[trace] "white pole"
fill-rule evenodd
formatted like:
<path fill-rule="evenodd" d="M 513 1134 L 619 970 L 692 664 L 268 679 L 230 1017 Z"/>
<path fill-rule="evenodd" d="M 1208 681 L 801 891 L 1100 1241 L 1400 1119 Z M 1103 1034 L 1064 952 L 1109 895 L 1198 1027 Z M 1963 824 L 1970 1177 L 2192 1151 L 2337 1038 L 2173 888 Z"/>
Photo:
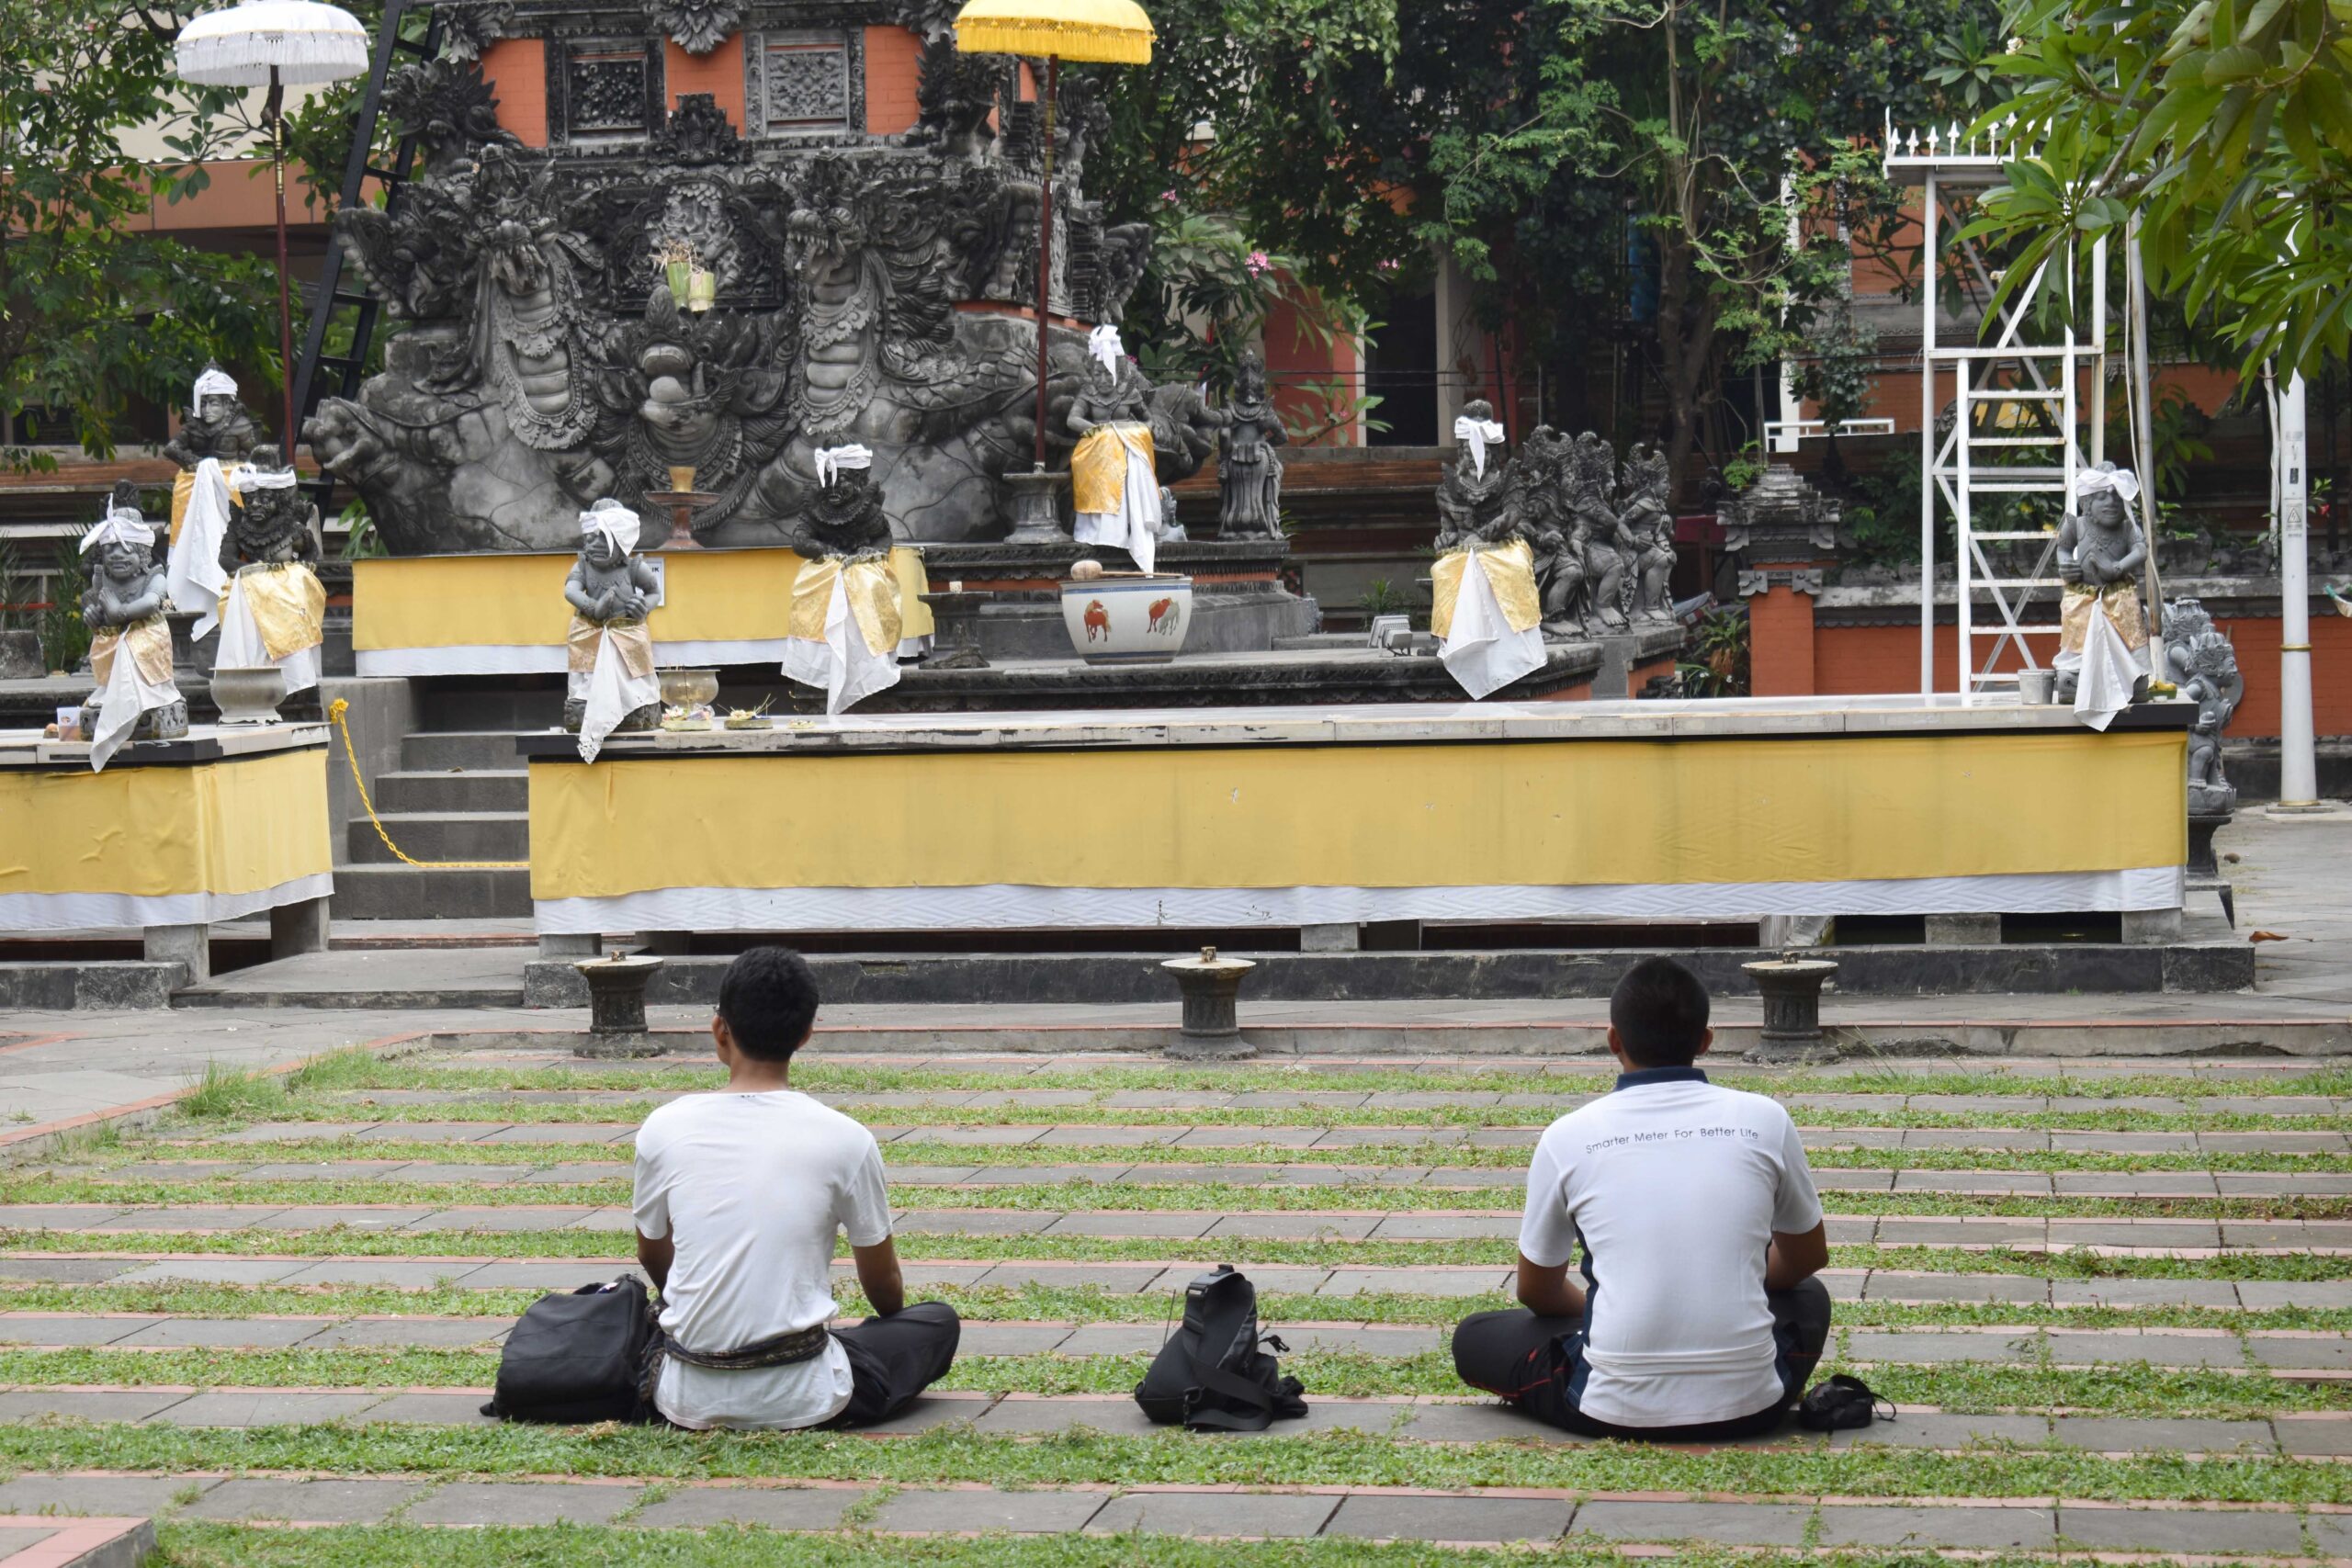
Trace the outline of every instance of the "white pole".
<path fill-rule="evenodd" d="M 2312 685 L 2307 550 L 2307 439 L 2304 379 L 2294 374 L 2277 400 L 2278 412 L 2274 431 L 2282 623 L 2280 681 L 2281 773 L 2278 809 L 2312 809 L 2317 803 Z"/>
<path fill-rule="evenodd" d="M 1936 359 L 1939 266 L 1938 238 L 1939 184 L 1931 168 L 1923 185 L 1923 316 L 1920 371 L 1922 401 L 1920 426 L 1921 454 L 1920 547 L 1921 560 L 1920 650 L 1919 685 L 1922 697 L 1934 695 L 1936 607 L 1935 557 L 1936 535 Z"/>
<path fill-rule="evenodd" d="M 2133 401 L 2136 405 L 2133 460 L 2140 484 L 2143 535 L 2146 544 L 2143 581 L 2147 597 L 2148 654 L 2152 680 L 2169 680 L 2165 643 L 2158 556 L 2158 515 L 2153 440 L 2154 409 L 2148 339 L 2147 298 L 2137 210 L 2127 220 L 2127 306 Z"/>

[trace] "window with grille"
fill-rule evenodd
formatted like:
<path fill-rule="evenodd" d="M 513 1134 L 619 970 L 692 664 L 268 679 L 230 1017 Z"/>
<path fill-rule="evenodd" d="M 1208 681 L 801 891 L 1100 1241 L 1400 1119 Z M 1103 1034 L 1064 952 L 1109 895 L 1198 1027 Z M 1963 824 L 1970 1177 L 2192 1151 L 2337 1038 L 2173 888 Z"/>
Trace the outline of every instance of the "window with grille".
<path fill-rule="evenodd" d="M 768 32 L 759 36 L 747 54 L 747 101 L 757 133 L 783 137 L 837 134 L 863 128 L 862 35 L 850 29 Z"/>

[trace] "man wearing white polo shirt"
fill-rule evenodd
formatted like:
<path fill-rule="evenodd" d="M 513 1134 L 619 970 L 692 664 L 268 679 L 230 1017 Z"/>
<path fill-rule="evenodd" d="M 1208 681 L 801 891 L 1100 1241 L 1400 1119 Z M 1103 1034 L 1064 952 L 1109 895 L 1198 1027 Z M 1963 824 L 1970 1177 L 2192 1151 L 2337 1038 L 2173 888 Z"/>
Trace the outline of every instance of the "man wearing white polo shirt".
<path fill-rule="evenodd" d="M 1828 1259 L 1824 1218 L 1797 1131 L 1785 1110 L 1767 1097 L 1714 1086 L 1694 1064 L 1712 1043 L 1707 992 L 1688 970 L 1666 958 L 1635 963 L 1612 993 L 1608 1043 L 1622 1070 L 1613 1092 L 1555 1122 L 1541 1137 L 1531 1163 L 1519 1249 L 1516 1310 L 1478 1313 L 1462 1322 L 1453 1342 L 1458 1375 L 1548 1424 L 1585 1435 L 1671 1441 L 1724 1440 L 1774 1430 L 1799 1398 L 1826 1344 L 1831 1303 L 1816 1274 Z M 1582 1284 L 1570 1280 L 1567 1266 L 1580 1250 Z"/>

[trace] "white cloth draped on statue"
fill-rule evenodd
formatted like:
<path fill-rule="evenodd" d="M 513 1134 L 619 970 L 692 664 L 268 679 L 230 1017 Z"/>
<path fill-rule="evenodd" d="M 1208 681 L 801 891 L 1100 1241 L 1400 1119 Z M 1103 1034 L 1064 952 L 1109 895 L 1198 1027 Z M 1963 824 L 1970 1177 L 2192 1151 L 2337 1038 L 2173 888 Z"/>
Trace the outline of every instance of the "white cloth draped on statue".
<path fill-rule="evenodd" d="M 292 649 L 282 657 L 271 657 L 247 593 L 248 576 L 242 572 L 230 579 L 220 620 L 220 637 L 215 662 L 219 668 L 245 669 L 277 665 L 284 673 L 288 696 L 318 685 L 321 672 L 321 651 L 318 643 Z"/>
<path fill-rule="evenodd" d="M 1543 666 L 1545 657 L 1540 626 L 1532 624 L 1522 630 L 1513 629 L 1488 574 L 1486 551 L 1465 550 L 1459 591 L 1439 655 L 1447 669 L 1472 699 L 1480 699 Z"/>
<path fill-rule="evenodd" d="M 2074 709 L 2079 722 L 2102 732 L 2117 715 L 2131 705 L 2137 682 L 2148 674 L 2145 651 L 2135 652 L 2104 613 L 2090 615 L 2081 655 Z"/>
<path fill-rule="evenodd" d="M 1074 485 L 1083 501 L 1108 502 L 1107 485 L 1088 485 L 1079 470 L 1102 445 L 1115 441 L 1120 450 L 1114 457 L 1125 464 L 1115 508 L 1075 513 L 1073 535 L 1079 543 L 1112 547 L 1125 550 L 1144 573 L 1154 571 L 1156 547 L 1164 523 L 1149 426 L 1124 422 L 1098 426 L 1080 442 L 1085 451 L 1073 457 Z"/>
<path fill-rule="evenodd" d="M 98 666 L 99 683 L 91 695 L 100 711 L 89 754 L 93 772 L 102 771 L 123 744 L 130 740 L 142 715 L 183 700 L 171 676 L 172 655 L 169 627 L 161 615 L 155 615 L 93 645 L 93 664 Z"/>
<path fill-rule="evenodd" d="M 217 626 L 221 592 L 230 578 L 220 565 L 220 549 L 228 530 L 232 500 L 227 474 L 217 458 L 206 457 L 197 466 L 182 526 L 169 551 L 167 586 L 175 608 L 201 615 L 191 635 L 200 638 Z"/>

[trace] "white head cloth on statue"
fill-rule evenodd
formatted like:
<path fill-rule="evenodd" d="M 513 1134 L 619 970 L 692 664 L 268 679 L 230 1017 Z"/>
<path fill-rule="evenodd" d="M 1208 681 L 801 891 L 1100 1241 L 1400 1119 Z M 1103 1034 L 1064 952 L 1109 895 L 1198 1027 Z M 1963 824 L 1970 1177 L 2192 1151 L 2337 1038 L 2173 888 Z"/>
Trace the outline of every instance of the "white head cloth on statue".
<path fill-rule="evenodd" d="M 2127 506 L 2136 502 L 2142 488 L 2134 473 L 2130 469 L 2092 468 L 2078 471 L 2074 491 L 2078 501 L 2086 501 L 2095 494 L 2113 491 Z"/>
<path fill-rule="evenodd" d="M 286 490 L 295 488 L 299 477 L 291 467 L 277 470 L 264 470 L 248 466 L 238 470 L 231 477 L 230 482 L 232 489 L 241 493 L 255 490 Z"/>
<path fill-rule="evenodd" d="M 1117 375 L 1124 350 L 1117 326 L 1106 323 L 1093 327 L 1088 337 L 1088 353 L 1114 376 Z"/>
<path fill-rule="evenodd" d="M 209 367 L 195 379 L 192 390 L 191 413 L 201 416 L 203 400 L 210 395 L 224 395 L 234 399 L 238 393 L 238 385 L 234 379 L 216 366 Z"/>
<path fill-rule="evenodd" d="M 144 522 L 142 514 L 136 510 L 110 508 L 107 516 L 85 533 L 80 543 L 80 552 L 85 554 L 112 543 L 122 542 L 143 547 L 153 547 L 154 529 Z"/>
<path fill-rule="evenodd" d="M 611 542 L 624 558 L 634 553 L 639 538 L 640 522 L 638 514 L 616 500 L 604 497 L 578 515 L 583 540 L 601 535 Z"/>
<path fill-rule="evenodd" d="M 1471 453 L 1475 473 L 1482 478 L 1487 463 L 1487 450 L 1489 444 L 1500 444 L 1506 434 L 1501 423 L 1492 420 L 1479 421 L 1464 414 L 1457 418 L 1453 428 L 1456 442 L 1467 445 Z"/>
<path fill-rule="evenodd" d="M 822 485 L 831 485 L 842 470 L 865 470 L 871 468 L 873 454 L 869 448 L 860 444 L 850 444 L 840 446 L 816 449 L 813 459 L 819 481 Z"/>

